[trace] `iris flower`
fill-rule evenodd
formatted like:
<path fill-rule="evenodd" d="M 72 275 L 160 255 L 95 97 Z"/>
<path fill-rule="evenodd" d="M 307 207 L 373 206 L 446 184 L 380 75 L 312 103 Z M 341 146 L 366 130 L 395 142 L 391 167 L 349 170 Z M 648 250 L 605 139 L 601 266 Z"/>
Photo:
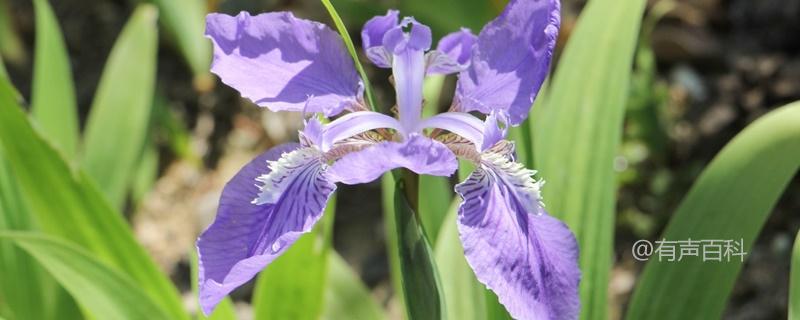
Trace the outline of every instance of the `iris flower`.
<path fill-rule="evenodd" d="M 418 174 L 449 176 L 457 170 L 457 156 L 472 161 L 477 169 L 454 189 L 463 199 L 458 211 L 458 227 L 466 258 L 478 280 L 492 290 L 513 317 L 520 319 L 575 319 L 579 309 L 578 286 L 580 277 L 577 241 L 565 224 L 546 213 L 539 193 L 542 183 L 533 179 L 534 172 L 515 162 L 513 143 L 504 139 L 508 128 L 524 121 L 547 74 L 561 21 L 559 0 L 512 0 L 498 17 L 486 25 L 477 36 L 465 28 L 441 38 L 433 51 L 430 28 L 410 17 L 400 18 L 398 11 L 390 10 L 386 15 L 374 17 L 365 24 L 361 34 L 366 56 L 379 68 L 391 68 L 396 95 L 396 118 L 369 110 L 363 97 L 365 88 L 340 35 L 321 23 L 300 19 L 287 12 L 272 12 L 252 16 L 244 11 L 238 15 L 208 14 L 206 34 L 215 45 L 211 71 L 255 104 L 274 110 L 320 114 L 332 120 L 325 124 L 311 116 L 299 134 L 300 143 L 283 144 L 268 150 L 243 167 L 224 187 L 215 221 L 198 239 L 200 303 L 206 314 L 226 295 L 249 280 L 289 248 L 303 234 L 310 231 L 321 215 L 337 183 L 352 184 L 372 182 L 391 169 L 405 168 Z M 459 74 L 450 111 L 422 119 L 423 81 L 427 74 Z"/>

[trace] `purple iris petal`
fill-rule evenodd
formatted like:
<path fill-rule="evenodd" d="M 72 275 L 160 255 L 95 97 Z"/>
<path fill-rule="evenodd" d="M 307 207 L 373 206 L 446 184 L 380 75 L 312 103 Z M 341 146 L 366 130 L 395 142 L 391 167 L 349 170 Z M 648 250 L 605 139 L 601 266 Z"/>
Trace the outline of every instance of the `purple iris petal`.
<path fill-rule="evenodd" d="M 383 46 L 390 52 L 396 55 L 401 54 L 406 51 L 426 51 L 431 48 L 432 38 L 432 34 L 429 27 L 416 21 L 416 20 L 410 17 L 405 17 L 400 23 L 385 33 L 383 39 Z"/>
<path fill-rule="evenodd" d="M 384 68 L 390 68 L 392 59 L 391 53 L 386 50 L 383 46 L 383 38 L 386 32 L 398 25 L 399 19 L 399 12 L 396 10 L 389 10 L 386 15 L 374 17 L 364 24 L 361 34 L 363 47 L 367 54 L 367 56 L 376 66 Z"/>
<path fill-rule="evenodd" d="M 319 148 L 321 147 L 324 127 L 320 121 L 315 117 L 313 117 L 305 121 L 305 124 L 303 128 L 299 133 L 299 137 L 301 141 L 304 145 L 309 147 L 313 146 Z"/>
<path fill-rule="evenodd" d="M 357 134 L 371 130 L 381 128 L 389 128 L 398 130 L 401 134 L 405 134 L 403 129 L 395 119 L 381 113 L 366 111 L 357 112 L 349 113 L 333 121 L 325 126 L 321 146 L 322 151 L 326 152 L 337 142 L 351 137 Z"/>
<path fill-rule="evenodd" d="M 299 148 L 299 144 L 287 144 L 273 148 L 244 166 L 224 188 L 215 222 L 198 238 L 200 304 L 204 313 L 209 314 L 223 297 L 250 279 L 280 255 L 304 233 L 309 231 L 321 216 L 329 196 L 335 189 L 335 184 L 328 179 L 324 172 L 324 163 L 318 158 L 319 152 L 310 148 Z M 264 185 L 259 188 L 256 182 L 258 176 Z M 258 197 L 260 205 L 252 203 Z"/>
<path fill-rule="evenodd" d="M 417 22 L 412 18 L 407 17 L 398 25 L 385 33 L 383 40 L 384 47 L 393 54 L 392 69 L 394 77 L 399 120 L 405 131 L 410 132 L 416 127 L 420 120 L 423 99 L 422 92 L 425 73 L 425 63 L 424 52 L 431 46 L 431 33 L 430 28 Z"/>
<path fill-rule="evenodd" d="M 459 112 L 446 112 L 423 120 L 418 126 L 416 130 L 420 131 L 427 128 L 437 128 L 447 130 L 460 136 L 472 142 L 477 148 L 481 146 L 484 138 L 484 125 L 481 120 L 467 113 Z"/>
<path fill-rule="evenodd" d="M 468 67 L 471 58 L 472 50 L 477 38 L 469 29 L 463 28 L 461 30 L 447 35 L 440 40 L 437 46 L 436 50 L 429 52 L 427 56 L 428 63 L 427 70 L 427 74 L 449 74 L 462 71 Z"/>
<path fill-rule="evenodd" d="M 494 110 L 506 110 L 510 116 L 509 124 L 517 125 L 526 119 L 533 102 L 547 74 L 557 37 L 560 20 L 560 5 L 558 0 L 512 0 L 506 7 L 502 14 L 483 28 L 478 37 L 477 44 L 473 50 L 471 63 L 468 69 L 460 73 L 457 85 L 456 96 L 461 111 L 478 111 L 487 114 Z"/>
<path fill-rule="evenodd" d="M 500 301 L 515 319 L 577 319 L 579 310 L 578 286 L 580 279 L 578 264 L 578 246 L 575 238 L 565 224 L 547 214 L 539 202 L 538 185 L 530 176 L 534 173 L 500 154 L 485 153 L 480 167 L 464 182 L 455 187 L 463 200 L 459 210 L 459 232 L 467 260 L 479 280 L 496 293 Z"/>
<path fill-rule="evenodd" d="M 507 117 L 503 111 L 492 111 L 485 119 L 483 133 L 483 140 L 481 144 L 480 150 L 483 151 L 488 149 L 495 145 L 498 142 L 506 137 L 508 129 L 507 124 L 508 120 Z"/>
<path fill-rule="evenodd" d="M 321 23 L 295 18 L 290 12 L 275 12 L 251 16 L 245 11 L 236 16 L 212 13 L 207 16 L 206 35 L 214 42 L 214 57 L 211 70 L 221 78 L 223 82 L 239 91 L 242 96 L 261 106 L 266 106 L 273 110 L 321 112 L 328 116 L 336 115 L 350 105 L 358 103 L 363 90 L 360 79 L 339 35 Z"/>
<path fill-rule="evenodd" d="M 416 173 L 440 176 L 451 176 L 457 168 L 458 164 L 454 154 L 443 144 L 418 134 L 411 134 L 404 142 L 383 142 L 363 150 L 346 155 L 333 164 L 329 171 L 330 175 L 338 182 L 342 182 L 346 184 L 354 184 L 371 182 L 387 171 L 397 168 L 404 167 Z"/>

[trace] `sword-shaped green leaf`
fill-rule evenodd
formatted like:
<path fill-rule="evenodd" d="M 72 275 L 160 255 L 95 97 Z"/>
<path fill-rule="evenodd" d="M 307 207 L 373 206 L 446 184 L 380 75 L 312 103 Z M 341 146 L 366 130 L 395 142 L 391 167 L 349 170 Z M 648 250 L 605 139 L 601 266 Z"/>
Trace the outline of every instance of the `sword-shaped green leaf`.
<path fill-rule="evenodd" d="M 438 274 L 430 245 L 421 224 L 407 199 L 403 180 L 401 178 L 395 186 L 394 207 L 396 232 L 398 236 L 399 262 L 402 279 L 402 290 L 404 297 L 408 319 L 429 319 L 433 320 L 446 319 L 445 304 Z"/>
<path fill-rule="evenodd" d="M 672 240 L 702 239 L 743 241 L 743 247 L 739 252 L 746 252 L 750 250 L 776 202 L 800 167 L 800 103 L 796 102 L 771 112 L 752 123 L 727 144 L 706 168 L 683 200 L 660 238 Z M 627 319 L 717 319 L 721 317 L 730 294 L 743 263 L 737 255 L 728 262 L 705 261 L 701 258 L 671 262 L 652 259 L 648 262 L 632 298 L 627 314 Z"/>
<path fill-rule="evenodd" d="M 19 232 L 1 231 L 0 236 L 0 241 L 8 241 L 12 242 L 27 252 L 63 286 L 88 313 L 97 319 L 114 319 L 127 320 L 150 319 L 155 320 L 162 319 L 166 320 L 170 318 L 166 312 L 147 295 L 142 291 L 140 285 L 136 283 L 127 276 L 104 264 L 85 250 L 72 244 L 68 240 L 29 232 Z"/>
<path fill-rule="evenodd" d="M 604 319 L 607 315 L 607 292 L 611 263 L 615 211 L 616 179 L 613 163 L 620 141 L 632 63 L 645 1 L 641 0 L 591 0 L 584 8 L 556 69 L 545 100 L 533 121 L 534 139 L 534 163 L 547 183 L 543 189 L 543 198 L 549 212 L 567 223 L 578 239 L 580 250 L 582 319 Z"/>
<path fill-rule="evenodd" d="M 31 99 L 31 112 L 45 136 L 62 151 L 68 159 L 73 160 L 76 154 L 79 139 L 78 116 L 75 93 L 69 58 L 58 22 L 47 0 L 34 0 L 36 29 L 34 63 L 34 70 Z"/>
<path fill-rule="evenodd" d="M 108 59 L 97 89 L 87 122 L 85 134 L 82 166 L 95 181 L 106 196 L 115 207 L 120 208 L 123 204 L 148 134 L 155 82 L 157 46 L 157 30 L 156 26 L 157 10 L 153 5 L 143 4 L 136 9 L 117 40 Z"/>
<path fill-rule="evenodd" d="M 16 187 L 42 232 L 67 239 L 91 251 L 92 255 L 110 266 L 128 275 L 145 292 L 168 313 L 171 319 L 188 319 L 176 289 L 137 242 L 123 218 L 104 198 L 90 178 L 68 165 L 59 153 L 32 127 L 17 101 L 17 95 L 6 78 L 0 78 L 0 145 L 3 149 L 3 154 L 16 178 Z"/>

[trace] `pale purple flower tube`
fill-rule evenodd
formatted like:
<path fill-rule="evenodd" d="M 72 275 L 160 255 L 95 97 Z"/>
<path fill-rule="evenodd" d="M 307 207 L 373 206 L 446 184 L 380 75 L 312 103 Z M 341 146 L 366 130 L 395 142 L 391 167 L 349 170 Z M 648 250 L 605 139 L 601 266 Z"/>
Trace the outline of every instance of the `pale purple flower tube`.
<path fill-rule="evenodd" d="M 539 193 L 542 183 L 533 179 L 534 172 L 513 161 L 513 143 L 505 140 L 507 127 L 524 121 L 548 70 L 559 28 L 559 0 L 512 0 L 501 14 L 475 36 L 466 28 L 443 37 L 432 51 L 431 29 L 409 17 L 402 18 L 394 9 L 367 22 L 361 34 L 367 57 L 378 67 L 392 69 L 397 97 L 398 119 L 366 109 L 362 83 L 340 37 L 328 27 L 281 11 L 251 16 L 244 12 L 236 16 L 209 14 L 206 33 L 215 46 L 211 71 L 249 100 L 273 110 L 300 111 L 336 118 L 324 125 L 313 116 L 300 133 L 301 143 L 275 147 L 246 165 L 224 188 L 215 222 L 198 238 L 200 300 L 203 311 L 208 314 L 224 296 L 256 275 L 318 221 L 338 182 L 349 184 L 370 182 L 391 169 L 404 168 L 420 174 L 450 176 L 457 168 L 457 156 L 476 163 L 476 170 L 454 190 L 464 199 L 459 209 L 458 227 L 466 258 L 478 280 L 494 291 L 512 316 L 518 319 L 576 319 L 579 311 L 578 285 L 580 280 L 577 242 L 567 226 L 545 212 Z M 422 119 L 422 84 L 426 74 L 459 74 L 452 111 Z M 468 112 L 483 113 L 480 118 Z"/>

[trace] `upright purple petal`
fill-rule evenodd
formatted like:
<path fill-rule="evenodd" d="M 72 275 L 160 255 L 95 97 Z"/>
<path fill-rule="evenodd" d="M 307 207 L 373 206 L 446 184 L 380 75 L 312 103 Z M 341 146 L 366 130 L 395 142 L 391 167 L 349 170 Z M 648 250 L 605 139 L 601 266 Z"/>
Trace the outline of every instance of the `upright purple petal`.
<path fill-rule="evenodd" d="M 295 18 L 290 12 L 274 12 L 251 16 L 245 11 L 236 16 L 213 13 L 207 16 L 206 34 L 214 44 L 214 57 L 211 70 L 221 78 L 223 82 L 239 91 L 242 96 L 261 106 L 265 106 L 273 110 L 321 112 L 328 116 L 336 115 L 348 106 L 357 103 L 363 91 L 361 81 L 339 35 L 321 23 Z"/>
<path fill-rule="evenodd" d="M 432 41 L 430 28 L 417 22 L 413 18 L 405 17 L 399 25 L 386 32 L 383 39 L 383 44 L 387 51 L 391 52 L 393 58 L 392 63 L 392 70 L 395 82 L 396 99 L 398 108 L 398 118 L 404 129 L 409 132 L 415 128 L 421 119 L 423 98 L 422 90 L 425 73 L 425 59 L 424 52 L 429 49 Z"/>
<path fill-rule="evenodd" d="M 446 146 L 441 143 L 417 134 L 411 134 L 404 142 L 383 142 L 354 153 L 347 154 L 333 164 L 329 172 L 334 180 L 348 184 L 355 184 L 373 181 L 389 170 L 403 167 L 419 174 L 424 174 L 440 176 L 449 176 L 457 170 L 458 163 L 454 155 Z"/>
<path fill-rule="evenodd" d="M 457 85 L 456 96 L 461 111 L 478 111 L 487 114 L 494 110 L 506 110 L 510 117 L 510 125 L 516 125 L 524 121 L 541 86 L 547 75 L 553 51 L 556 43 L 560 19 L 560 0 L 511 0 L 501 15 L 484 27 L 478 36 L 477 45 L 473 50 L 471 63 L 468 69 L 460 73 Z"/>
<path fill-rule="evenodd" d="M 467 260 L 479 280 L 496 293 L 500 301 L 515 319 L 577 319 L 580 307 L 578 292 L 580 273 L 578 266 L 578 245 L 574 236 L 565 224 L 547 214 L 539 201 L 539 185 L 530 177 L 533 173 L 502 154 L 484 153 L 481 165 L 467 180 L 456 186 L 456 190 L 464 200 L 459 208 L 458 227 Z"/>
<path fill-rule="evenodd" d="M 279 256 L 304 233 L 308 232 L 321 216 L 329 196 L 335 189 L 335 184 L 329 180 L 324 172 L 324 164 L 319 157 L 319 152 L 311 148 L 299 148 L 297 144 L 279 146 L 261 155 L 242 168 L 225 187 L 222 194 L 216 220 L 198 239 L 200 304 L 204 313 L 209 314 L 223 297 L 239 286 L 253 278 L 257 273 Z M 259 187 L 257 180 L 262 182 Z"/>
<path fill-rule="evenodd" d="M 361 32 L 363 48 L 366 52 L 367 56 L 376 66 L 384 68 L 390 68 L 392 63 L 392 57 L 390 52 L 383 47 L 383 38 L 386 32 L 398 25 L 399 21 L 399 12 L 396 10 L 388 10 L 387 14 L 383 16 L 378 16 L 374 17 L 365 23 Z"/>
<path fill-rule="evenodd" d="M 461 30 L 447 35 L 440 40 L 437 46 L 436 50 L 431 51 L 426 55 L 427 63 L 427 74 L 449 74 L 459 72 L 464 70 L 468 67 L 472 54 L 472 50 L 477 38 L 469 29 L 463 28 Z"/>
<path fill-rule="evenodd" d="M 416 21 L 414 18 L 406 17 L 400 23 L 385 33 L 383 39 L 383 46 L 390 52 L 396 55 L 400 55 L 407 51 L 419 51 L 423 52 L 430 49 L 432 41 L 432 34 L 429 27 Z"/>
<path fill-rule="evenodd" d="M 504 111 L 492 111 L 486 118 L 484 123 L 483 140 L 480 149 L 482 151 L 487 150 L 506 137 L 508 129 L 507 124 L 508 118 Z"/>

